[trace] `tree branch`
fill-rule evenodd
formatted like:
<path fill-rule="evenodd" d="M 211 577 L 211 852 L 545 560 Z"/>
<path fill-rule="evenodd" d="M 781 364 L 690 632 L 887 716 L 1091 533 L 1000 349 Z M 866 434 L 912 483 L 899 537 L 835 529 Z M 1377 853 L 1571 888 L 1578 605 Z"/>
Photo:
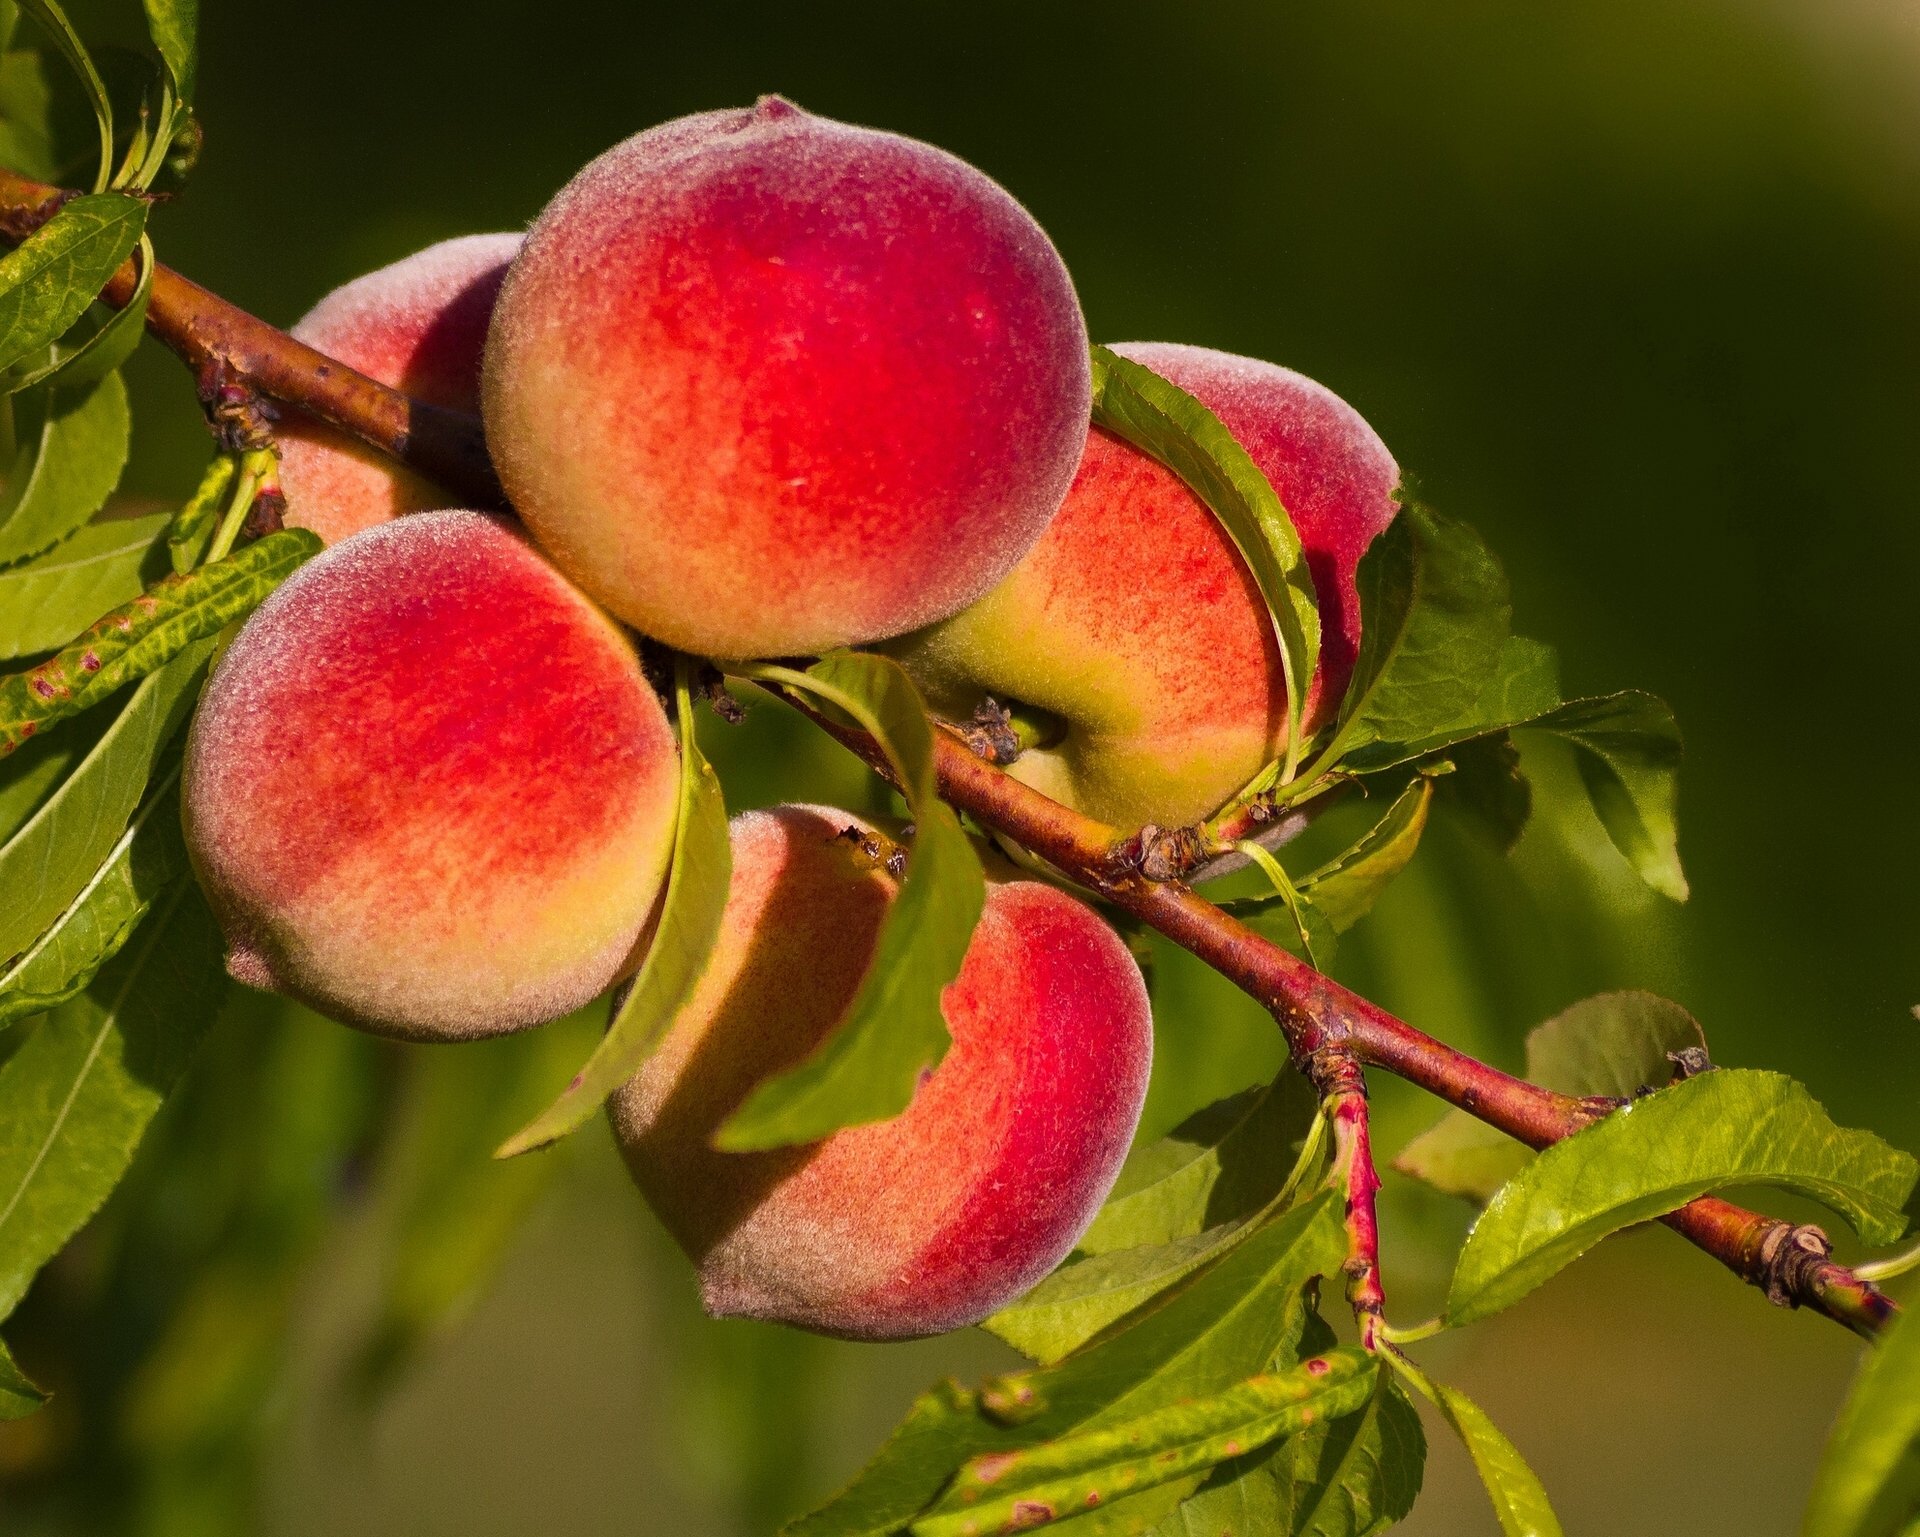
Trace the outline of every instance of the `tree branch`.
<path fill-rule="evenodd" d="M 942 797 L 1195 954 L 1269 1009 L 1285 1035 L 1293 1061 L 1305 1071 L 1318 1058 L 1382 1067 L 1537 1149 L 1548 1146 L 1610 1112 L 1613 1102 L 1569 1097 L 1507 1075 L 1415 1029 L 1257 935 L 1178 881 L 1147 879 L 1117 831 L 1053 801 L 976 756 L 950 728 L 936 732 L 936 761 Z M 503 505 L 478 422 L 462 414 L 425 406 L 298 342 L 160 264 L 153 275 L 147 328 L 191 367 L 203 393 L 238 385 L 300 410 L 397 458 L 481 506 Z M 1667 1224 L 1779 1303 L 1811 1308 L 1863 1334 L 1873 1335 L 1891 1319 L 1895 1306 L 1875 1286 L 1827 1258 L 1823 1234 L 1704 1197 L 1665 1217 Z M 71 194 L 0 169 L 0 234 L 20 240 L 49 219 Z M 883 776 L 892 773 L 876 742 L 792 700 Z M 104 301 L 123 305 L 133 294 L 137 270 L 130 260 L 106 286 Z M 1346 1157 L 1367 1162 L 1364 1109 L 1347 1124 Z M 1341 1090 L 1364 1107 L 1364 1087 Z"/>

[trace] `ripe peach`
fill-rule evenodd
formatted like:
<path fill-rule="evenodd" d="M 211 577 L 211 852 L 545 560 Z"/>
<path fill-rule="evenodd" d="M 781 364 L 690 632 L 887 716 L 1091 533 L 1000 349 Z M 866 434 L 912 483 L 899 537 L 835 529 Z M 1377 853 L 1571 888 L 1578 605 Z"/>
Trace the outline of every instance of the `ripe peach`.
<path fill-rule="evenodd" d="M 720 941 L 692 1003 L 654 1055 L 612 1101 L 609 1114 L 635 1180 L 699 1268 L 709 1312 L 779 1320 L 845 1338 L 890 1339 L 942 1332 L 976 1322 L 1034 1285 L 1068 1254 L 1113 1184 L 1140 1114 L 1151 1061 L 1152 1023 L 1144 984 L 1122 941 L 1089 909 L 1050 886 L 1020 879 L 993 885 L 961 971 L 942 999 L 954 1043 L 901 1116 L 842 1130 L 811 1146 L 745 1155 L 714 1151 L 709 1139 L 761 1079 L 804 1058 L 842 1017 L 866 968 L 895 881 L 857 845 L 864 823 L 832 808 L 790 806 L 738 816 L 732 826 L 733 878 Z"/>
<path fill-rule="evenodd" d="M 965 612 L 893 648 L 937 709 L 964 720 L 986 696 L 1052 713 L 1061 723 L 1060 739 L 1025 753 L 1010 771 L 1042 791 L 1116 826 L 1184 825 L 1208 815 L 1285 747 L 1286 695 L 1279 653 L 1258 589 L 1228 534 L 1170 469 L 1116 437 L 1095 429 L 1066 502 L 1042 539 L 1003 584 Z M 1361 554 L 1395 514 L 1396 463 L 1360 414 L 1323 386 L 1277 365 L 1177 344 L 1127 344 L 1114 349 L 1177 383 L 1218 415 L 1272 482 L 1302 537 L 1324 625 L 1322 659 L 1306 705 L 1308 730 L 1333 712 L 1351 672 L 1361 630 L 1354 575 Z"/>
<path fill-rule="evenodd" d="M 507 276 L 487 346 L 483 406 L 491 452 L 513 505 L 564 571 L 620 618 L 681 650 L 731 658 L 809 653 L 905 632 L 951 614 L 995 585 L 1041 533 L 1068 486 L 1088 428 L 1090 367 L 1083 319 L 1066 270 L 1040 227 L 1004 190 L 964 162 L 918 141 L 820 118 L 771 96 L 750 109 L 704 113 L 651 128 L 592 161 L 546 207 Z"/>
<path fill-rule="evenodd" d="M 558 1016 L 593 998 L 622 972 L 655 900 L 673 835 L 678 749 L 628 639 L 513 531 L 480 513 L 441 510 L 382 525 L 337 544 L 296 573 L 248 621 L 214 672 L 190 735 L 185 766 L 184 819 L 192 861 L 230 940 L 229 970 L 244 983 L 289 993 L 345 1021 L 399 1037 L 446 1040 L 501 1033 Z"/>
<path fill-rule="evenodd" d="M 327 295 L 292 328 L 294 337 L 365 374 L 429 404 L 478 413 L 481 362 L 488 322 L 508 264 L 522 243 L 518 234 L 481 234 L 444 241 L 352 281 Z M 276 431 L 286 524 L 310 529 L 329 544 L 402 514 L 448 505 L 447 493 L 376 451 L 323 424 L 290 413 Z"/>

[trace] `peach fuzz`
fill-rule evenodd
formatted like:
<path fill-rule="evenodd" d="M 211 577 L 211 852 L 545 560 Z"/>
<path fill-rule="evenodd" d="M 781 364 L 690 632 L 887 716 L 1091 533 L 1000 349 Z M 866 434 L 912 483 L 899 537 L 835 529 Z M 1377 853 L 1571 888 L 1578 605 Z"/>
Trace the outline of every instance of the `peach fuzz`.
<path fill-rule="evenodd" d="M 291 329 L 295 338 L 366 375 L 429 404 L 472 413 L 479 411 L 481 362 L 488 323 L 507 265 L 522 244 L 518 234 L 482 234 L 447 240 L 352 281 L 326 296 Z M 435 485 L 364 444 L 318 422 L 290 413 L 276 429 L 282 491 L 287 499 L 286 524 L 311 530 L 329 544 L 403 514 L 449 505 L 447 495 Z"/>
<path fill-rule="evenodd" d="M 500 1033 L 557 1017 L 591 999 L 622 974 L 661 887 L 675 822 L 677 745 L 628 639 L 515 533 L 481 513 L 439 510 L 380 526 L 335 545 L 297 572 L 247 622 L 213 674 L 188 740 L 183 805 L 190 855 L 230 943 L 229 970 L 244 983 L 288 993 L 337 1018 L 387 1035 L 455 1040 Z"/>
<path fill-rule="evenodd" d="M 1174 472 L 1118 438 L 1096 428 L 1061 512 L 1027 558 L 999 587 L 964 613 L 893 648 L 939 711 L 964 720 L 986 696 L 1051 712 L 1064 724 L 1058 740 L 1025 752 L 1010 772 L 1042 791 L 1119 827 L 1187 825 L 1210 814 L 1286 745 L 1286 694 L 1278 647 L 1258 589 L 1230 537 Z M 1361 416 L 1331 391 L 1287 368 L 1197 347 L 1135 343 L 1114 349 L 1179 384 L 1218 416 L 1273 484 L 1303 539 L 1324 626 L 1322 660 L 1305 705 L 1309 731 L 1336 709 L 1357 653 L 1361 619 L 1354 580 L 1360 555 L 1393 518 L 1398 471 L 1385 446 Z"/>
<path fill-rule="evenodd" d="M 1084 322 L 1066 270 L 1041 228 L 1000 186 L 945 151 L 897 135 L 831 121 L 770 96 L 751 109 L 710 112 L 659 125 L 615 147 L 584 168 L 542 212 L 506 279 L 487 346 L 483 405 L 490 450 L 512 504 L 557 563 L 601 604 L 642 631 L 689 653 L 734 658 L 808 654 L 914 630 L 956 611 L 993 586 L 1040 535 L 1067 490 L 1087 432 L 1091 379 Z"/>
<path fill-rule="evenodd" d="M 964 964 L 941 1004 L 954 1044 L 898 1118 L 842 1130 L 811 1146 L 745 1155 L 714 1151 L 710 1137 L 761 1079 L 804 1058 L 841 1018 L 859 983 L 896 883 L 845 831 L 866 825 L 832 808 L 789 806 L 737 816 L 732 827 L 734 872 L 720 940 L 693 1000 L 652 1058 L 610 1103 L 610 1117 L 636 1182 L 698 1267 L 709 1312 L 777 1320 L 840 1337 L 887 1340 L 942 1332 L 975 1323 L 1031 1288 L 1070 1252 L 1115 1181 L 1146 1094 L 1153 1032 L 1146 989 L 1125 944 L 1089 909 L 1052 887 L 1022 879 L 993 884 Z"/>

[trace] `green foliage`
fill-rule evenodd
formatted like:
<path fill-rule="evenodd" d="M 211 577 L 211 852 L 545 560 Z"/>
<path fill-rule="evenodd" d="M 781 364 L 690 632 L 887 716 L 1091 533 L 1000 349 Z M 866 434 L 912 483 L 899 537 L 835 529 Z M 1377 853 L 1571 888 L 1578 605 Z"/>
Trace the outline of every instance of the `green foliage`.
<path fill-rule="evenodd" d="M 145 229 L 146 205 L 138 199 L 114 192 L 74 199 L 0 261 L 0 369 L 10 369 L 56 341 L 78 320 L 115 270 L 129 257 Z"/>
<path fill-rule="evenodd" d="M 0 1026 L 47 1011 L 81 991 L 123 946 L 154 903 L 188 867 L 181 829 L 177 766 L 160 779 L 94 875 L 44 933 L 0 971 Z"/>
<path fill-rule="evenodd" d="M 179 1076 L 214 1012 L 227 981 L 219 966 L 222 938 L 195 885 L 181 880 L 162 898 L 143 934 L 103 968 L 86 990 L 45 1016 L 0 1068 L 0 1100 L 9 1110 L 0 1127 L 0 1317 L 16 1305 L 34 1274 L 96 1210 L 121 1177 L 146 1126 Z"/>
<path fill-rule="evenodd" d="M 726 806 L 718 778 L 698 747 L 687 661 L 676 663 L 675 695 L 681 753 L 677 818 L 670 873 L 646 957 L 616 1009 L 606 1036 L 557 1100 L 498 1149 L 502 1158 L 547 1145 L 582 1125 L 635 1072 L 656 1047 L 693 994 L 720 933 L 731 877 L 731 853 Z"/>
<path fill-rule="evenodd" d="M 1240 550 L 1272 614 L 1287 684 L 1289 723 L 1287 764 L 1290 769 L 1300 751 L 1304 701 L 1320 655 L 1320 620 L 1317 600 L 1299 536 L 1277 494 L 1249 455 L 1213 413 L 1191 395 L 1149 369 L 1096 344 L 1093 353 L 1093 417 L 1095 424 L 1120 436 L 1173 469 L 1214 513 Z"/>
<path fill-rule="evenodd" d="M 87 389 L 43 388 L 12 400 L 16 444 L 0 502 L 0 564 L 10 564 L 43 553 L 79 530 L 105 503 L 118 483 L 128 450 L 130 424 L 125 387 L 116 374 Z"/>
<path fill-rule="evenodd" d="M 1705 1048 L 1705 1038 L 1695 1018 L 1676 1003 L 1647 992 L 1619 991 L 1582 1000 L 1531 1031 L 1526 1042 L 1525 1079 L 1564 1094 L 1625 1099 L 1669 1082 L 1674 1071 L 1668 1054 Z M 1395 1160 L 1395 1167 L 1444 1191 L 1483 1203 L 1533 1158 L 1531 1150 L 1465 1112 L 1455 1110 L 1406 1146 Z"/>
<path fill-rule="evenodd" d="M 149 31 L 166 69 L 176 96 L 183 105 L 190 106 L 193 100 L 197 69 L 197 42 L 198 0 L 143 0 Z"/>
<path fill-rule="evenodd" d="M 1562 1529 L 1539 1480 L 1511 1442 L 1469 1397 L 1458 1390 L 1435 1382 L 1401 1356 L 1392 1356 L 1392 1364 L 1432 1402 L 1466 1448 L 1487 1491 L 1505 1537 L 1562 1537 Z"/>
<path fill-rule="evenodd" d="M 3 1342 L 0 1342 L 0 1420 L 21 1418 L 34 1412 L 46 1401 L 46 1395 L 20 1370 Z"/>
<path fill-rule="evenodd" d="M 1803 1537 L 1904 1537 L 1920 1519 L 1920 1331 L 1909 1317 L 1903 1317 L 1868 1351 L 1824 1454 L 1802 1529 Z"/>
<path fill-rule="evenodd" d="M 115 371 L 132 356 L 144 334 L 155 267 L 151 243 L 143 233 L 137 247 L 141 257 L 137 285 L 127 304 L 117 309 L 97 305 L 83 313 L 64 343 L 55 343 L 44 358 L 36 354 L 0 380 L 0 387 L 10 392 L 19 392 L 54 383 L 71 392 L 95 385 Z"/>
<path fill-rule="evenodd" d="M 86 526 L 37 560 L 0 572 L 0 661 L 52 650 L 67 643 L 107 610 L 128 602 L 167 570 L 163 535 L 170 519 L 162 515 Z"/>
<path fill-rule="evenodd" d="M 197 642 L 214 635 L 258 606 L 283 580 L 322 548 L 318 537 L 305 530 L 285 530 L 270 535 L 221 560 L 191 572 L 164 577 L 148 591 L 100 619 L 77 640 L 32 670 L 0 679 L 0 752 L 6 752 L 61 720 L 96 705 L 129 682 L 155 672 Z"/>
<path fill-rule="evenodd" d="M 1796 1190 L 1843 1215 L 1871 1243 L 1894 1243 L 1906 1229 L 1904 1206 L 1920 1170 L 1914 1159 L 1870 1133 L 1836 1127 L 1802 1086 L 1778 1073 L 1725 1069 L 1711 1071 L 1634 1101 L 1540 1154 L 1495 1195 L 1469 1235 L 1453 1277 L 1445 1316 L 1454 1327 L 1490 1316 L 1515 1302 L 1610 1233 L 1674 1210 L 1693 1198 L 1730 1185 L 1757 1184 Z"/>
<path fill-rule="evenodd" d="M 941 992 L 958 973 L 984 902 L 984 879 L 978 858 L 953 812 L 937 796 L 932 729 L 919 693 L 897 663 L 871 654 L 840 654 L 817 662 L 804 673 L 777 667 L 752 668 L 747 675 L 812 695 L 852 719 L 880 743 L 898 777 L 917 829 L 899 889 L 883 920 L 874 955 L 846 1017 L 817 1049 L 797 1065 L 761 1083 L 716 1133 L 715 1145 L 729 1151 L 749 1151 L 813 1141 L 847 1125 L 887 1119 L 907 1107 L 922 1071 L 937 1066 L 951 1042 L 940 1009 Z"/>

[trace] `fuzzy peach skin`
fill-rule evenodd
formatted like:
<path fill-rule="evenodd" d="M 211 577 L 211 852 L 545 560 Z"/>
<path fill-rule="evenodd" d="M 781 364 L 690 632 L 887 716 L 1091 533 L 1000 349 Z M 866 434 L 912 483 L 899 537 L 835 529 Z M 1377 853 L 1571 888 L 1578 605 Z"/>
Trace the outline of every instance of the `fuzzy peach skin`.
<path fill-rule="evenodd" d="M 611 1121 L 637 1183 L 698 1267 L 709 1312 L 772 1319 L 851 1339 L 894 1339 L 942 1332 L 975 1323 L 1032 1287 L 1068 1254 L 1113 1185 L 1146 1096 L 1153 1038 L 1148 996 L 1122 941 L 1091 910 L 1051 887 L 1021 879 L 993 885 L 961 972 L 942 998 L 954 1044 L 897 1119 L 843 1130 L 811 1146 L 754 1154 L 717 1153 L 709 1138 L 761 1079 L 804 1058 L 842 1016 L 864 973 L 894 881 L 842 833 L 866 824 L 830 807 L 786 806 L 736 817 L 732 830 L 734 873 L 720 941 L 694 999 L 651 1060 L 610 1102 Z"/>
<path fill-rule="evenodd" d="M 216 668 L 191 731 L 185 763 L 184 819 L 191 858 L 230 942 L 229 971 L 246 984 L 286 992 L 337 1018 L 386 1034 L 425 1040 L 490 1036 L 559 1016 L 593 998 L 622 972 L 660 889 L 674 828 L 678 752 L 664 714 L 624 634 L 517 535 L 481 513 L 438 510 L 380 526 L 339 543 L 302 568 L 252 616 Z"/>
<path fill-rule="evenodd" d="M 734 658 L 801 654 L 902 633 L 953 613 L 997 583 L 1041 533 L 1066 492 L 1087 433 L 1091 379 L 1084 322 L 1065 267 L 1040 227 L 1002 188 L 962 161 L 922 142 L 814 116 L 774 96 L 752 107 L 681 118 L 641 133 L 592 161 L 546 207 L 507 276 L 487 346 L 483 405 L 490 449 L 512 504 L 564 571 L 611 611 L 651 636 L 693 653 Z"/>
<path fill-rule="evenodd" d="M 1096 428 L 1062 509 L 1035 548 L 998 588 L 963 613 L 892 648 L 940 712 L 965 720 L 985 696 L 1054 713 L 1066 728 L 1056 743 L 1024 753 L 1010 772 L 1044 792 L 1119 827 L 1187 825 L 1210 814 L 1285 747 L 1286 691 L 1277 643 L 1256 585 L 1227 532 L 1174 472 L 1122 440 Z M 1177 383 L 1219 416 L 1275 487 L 1302 538 L 1324 625 L 1322 659 L 1306 705 L 1308 730 L 1334 711 L 1351 672 L 1361 631 L 1354 573 L 1362 553 L 1394 517 L 1398 469 L 1383 443 L 1358 413 L 1323 386 L 1280 366 L 1192 346 L 1134 343 L 1114 349 Z"/>
<path fill-rule="evenodd" d="M 350 282 L 326 296 L 293 327 L 292 336 L 368 376 L 430 404 L 478 413 L 481 363 L 488 323 L 507 266 L 523 240 L 519 234 L 481 234 L 444 241 Z M 287 499 L 286 524 L 312 530 L 329 544 L 403 514 L 447 505 L 447 493 L 373 449 L 322 424 L 290 412 L 276 430 L 282 490 Z"/>

